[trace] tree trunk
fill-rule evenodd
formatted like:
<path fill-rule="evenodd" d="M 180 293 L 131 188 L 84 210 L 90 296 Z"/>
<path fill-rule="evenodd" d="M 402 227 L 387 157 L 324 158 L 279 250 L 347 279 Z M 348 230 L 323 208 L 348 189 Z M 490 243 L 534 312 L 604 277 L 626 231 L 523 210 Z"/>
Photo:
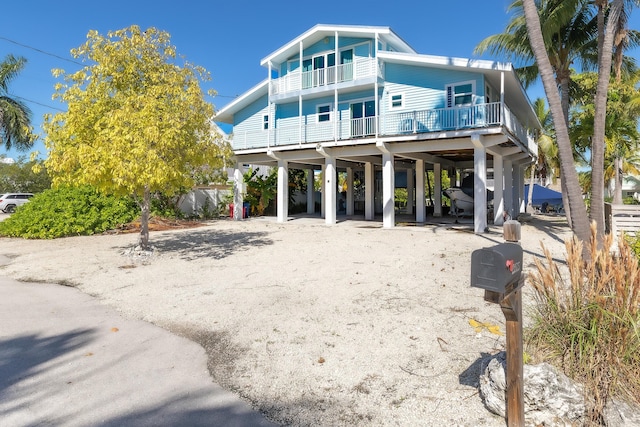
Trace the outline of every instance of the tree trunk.
<path fill-rule="evenodd" d="M 622 169 L 622 165 L 623 159 L 617 155 L 614 161 L 615 173 L 615 177 L 614 182 L 615 184 L 613 198 L 613 204 L 623 204 L 622 193 L 622 182 L 623 178 Z"/>
<path fill-rule="evenodd" d="M 578 239 L 584 242 L 588 242 L 590 237 L 590 227 L 578 180 L 577 172 L 574 165 L 572 148 L 569 136 L 567 122 L 563 113 L 562 104 L 554 76 L 554 72 L 547 54 L 542 34 L 539 16 L 534 0 L 523 0 L 523 6 L 530 43 L 536 58 L 555 127 L 560 159 L 561 173 L 565 180 L 567 189 L 568 205 L 570 209 L 570 217 L 572 230 Z"/>
<path fill-rule="evenodd" d="M 590 219 L 596 222 L 597 238 L 600 243 L 604 237 L 605 230 L 604 215 L 604 162 L 605 140 L 605 130 L 607 95 L 611 72 L 614 36 L 620 14 L 622 10 L 624 0 L 614 0 L 611 4 L 607 21 L 605 26 L 605 10 L 608 5 L 608 0 L 600 0 L 596 2 L 598 9 L 597 15 L 598 33 L 598 80 L 595 99 L 594 128 L 591 151 L 592 161 L 591 204 Z"/>
<path fill-rule="evenodd" d="M 149 187 L 145 185 L 143 199 L 141 205 L 141 226 L 139 242 L 139 246 L 141 250 L 149 250 L 149 228 L 150 206 L 150 194 Z"/>

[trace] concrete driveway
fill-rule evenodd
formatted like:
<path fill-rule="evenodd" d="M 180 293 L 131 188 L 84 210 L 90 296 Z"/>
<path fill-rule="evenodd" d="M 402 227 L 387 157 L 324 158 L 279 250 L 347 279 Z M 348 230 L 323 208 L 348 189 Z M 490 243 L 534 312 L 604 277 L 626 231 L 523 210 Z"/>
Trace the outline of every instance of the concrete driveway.
<path fill-rule="evenodd" d="M 145 322 L 125 319 L 115 311 L 76 289 L 50 284 L 22 283 L 0 277 L 0 418 L 2 426 L 34 426 L 38 425 L 83 426 L 273 426 L 247 403 L 213 383 L 206 369 L 206 354 L 199 345 Z"/>

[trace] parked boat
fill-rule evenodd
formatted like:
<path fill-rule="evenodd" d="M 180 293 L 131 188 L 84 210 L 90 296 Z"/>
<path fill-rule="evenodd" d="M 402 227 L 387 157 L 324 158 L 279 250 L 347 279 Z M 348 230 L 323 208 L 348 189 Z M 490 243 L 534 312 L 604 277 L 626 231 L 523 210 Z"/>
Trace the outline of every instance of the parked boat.
<path fill-rule="evenodd" d="M 474 213 L 474 175 L 470 174 L 464 178 L 460 187 L 453 187 L 443 190 L 443 194 L 451 200 L 451 208 L 450 212 L 458 219 L 465 216 L 473 217 Z M 487 197 L 488 206 L 489 208 L 493 201 L 493 191 L 487 190 Z"/>
<path fill-rule="evenodd" d="M 451 200 L 451 208 L 450 212 L 457 218 L 465 216 L 473 216 L 474 208 L 474 201 L 473 197 L 465 193 L 462 188 L 458 187 L 452 187 L 447 189 L 443 190 L 443 194 Z"/>

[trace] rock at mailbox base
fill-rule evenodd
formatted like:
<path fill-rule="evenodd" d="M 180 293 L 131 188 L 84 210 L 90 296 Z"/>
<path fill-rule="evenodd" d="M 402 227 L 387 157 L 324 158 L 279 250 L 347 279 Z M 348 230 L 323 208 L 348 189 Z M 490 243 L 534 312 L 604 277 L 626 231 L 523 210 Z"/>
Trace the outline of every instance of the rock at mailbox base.
<path fill-rule="evenodd" d="M 548 364 L 544 363 L 537 365 L 524 365 L 524 386 L 525 426 L 569 426 L 582 425 L 585 419 L 585 406 L 582 386 L 567 377 Z M 504 352 L 490 358 L 483 359 L 481 375 L 479 379 L 480 391 L 486 407 L 496 415 L 505 416 L 505 367 L 506 363 Z M 605 425 L 619 427 L 633 427 L 640 426 L 640 407 L 613 398 L 608 402 L 604 412 Z"/>

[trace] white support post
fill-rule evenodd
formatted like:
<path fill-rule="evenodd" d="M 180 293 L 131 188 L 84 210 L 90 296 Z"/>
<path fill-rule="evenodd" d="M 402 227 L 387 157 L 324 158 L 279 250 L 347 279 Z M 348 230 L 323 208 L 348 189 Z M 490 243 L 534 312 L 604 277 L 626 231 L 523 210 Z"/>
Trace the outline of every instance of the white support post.
<path fill-rule="evenodd" d="M 474 232 L 477 234 L 486 232 L 487 226 L 487 204 L 486 181 L 486 149 L 483 147 L 476 147 L 474 149 L 474 173 L 475 177 L 474 182 Z"/>
<path fill-rule="evenodd" d="M 504 196 L 504 206 L 507 213 L 513 218 L 514 216 L 513 189 L 513 164 L 512 160 L 505 159 L 503 160 L 504 180 L 504 186 L 505 190 L 503 194 Z"/>
<path fill-rule="evenodd" d="M 414 202 L 414 169 L 410 168 L 406 170 L 407 178 L 407 204 L 406 208 L 407 214 L 413 214 Z"/>
<path fill-rule="evenodd" d="M 233 199 L 234 206 L 232 214 L 233 219 L 236 220 L 242 219 L 244 184 L 242 172 L 237 166 L 234 171 Z"/>
<path fill-rule="evenodd" d="M 494 195 L 493 199 L 494 213 L 494 225 L 498 225 L 502 226 L 504 222 L 504 185 L 503 162 L 503 157 L 497 154 L 494 154 L 493 159 L 494 187 Z"/>
<path fill-rule="evenodd" d="M 516 205 L 517 209 L 515 210 L 513 219 L 517 220 L 518 215 L 522 212 L 526 212 L 526 204 L 524 194 L 524 174 L 526 166 L 522 163 L 518 163 L 516 167 L 514 167 L 514 173 L 516 174 L 514 186 L 514 198 L 517 202 Z"/>
<path fill-rule="evenodd" d="M 286 222 L 288 217 L 288 201 L 289 197 L 288 190 L 288 163 L 284 160 L 278 160 L 277 183 L 277 222 L 282 223 Z"/>
<path fill-rule="evenodd" d="M 434 217 L 442 217 L 442 178 L 441 163 L 433 163 L 434 177 L 434 189 L 433 194 L 434 202 Z"/>
<path fill-rule="evenodd" d="M 425 193 L 425 164 L 424 160 L 416 160 L 416 164 L 415 168 L 416 172 L 416 222 L 420 223 L 424 223 L 426 218 Z"/>
<path fill-rule="evenodd" d="M 326 174 L 326 170 L 323 166 L 321 173 L 320 172 L 321 184 L 321 216 L 322 218 L 326 218 L 326 185 L 325 180 Z"/>
<path fill-rule="evenodd" d="M 324 188 L 323 198 L 325 199 L 325 223 L 328 225 L 336 224 L 336 210 L 337 206 L 336 189 L 336 159 L 332 155 L 325 158 Z"/>
<path fill-rule="evenodd" d="M 365 220 L 374 220 L 374 198 L 375 178 L 375 174 L 373 164 L 370 162 L 365 162 Z"/>
<path fill-rule="evenodd" d="M 315 174 L 314 169 L 308 169 L 307 180 L 307 214 L 311 214 L 315 213 L 315 196 L 314 198 L 315 193 L 314 186 Z"/>
<path fill-rule="evenodd" d="M 382 157 L 382 164 L 383 172 L 382 170 L 383 188 L 383 228 L 393 228 L 395 225 L 395 199 L 394 194 L 395 184 L 394 157 L 392 153 L 388 152 L 383 152 Z"/>
<path fill-rule="evenodd" d="M 353 168 L 347 167 L 346 172 L 347 170 L 346 182 L 347 180 L 346 204 L 346 215 L 351 217 L 354 213 L 354 177 Z"/>

